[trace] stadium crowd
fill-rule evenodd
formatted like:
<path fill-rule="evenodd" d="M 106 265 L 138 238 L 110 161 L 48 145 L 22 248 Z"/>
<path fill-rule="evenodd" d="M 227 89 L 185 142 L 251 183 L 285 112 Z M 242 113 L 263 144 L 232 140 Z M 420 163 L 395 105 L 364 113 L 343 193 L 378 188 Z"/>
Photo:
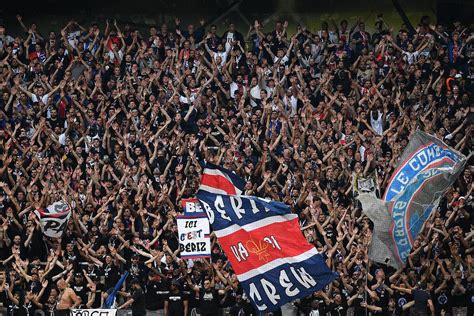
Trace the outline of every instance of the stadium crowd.
<path fill-rule="evenodd" d="M 275 311 L 273 315 L 334 315 L 474 315 L 474 231 L 472 211 L 473 171 L 469 164 L 443 199 L 415 243 L 406 266 L 398 270 L 367 260 L 372 227 L 353 194 L 354 179 L 375 173 L 377 191 L 380 197 L 412 133 L 418 128 L 434 135 L 467 156 L 472 152 L 472 110 L 474 87 L 474 27 L 457 22 L 452 25 L 433 25 L 425 16 L 413 30 L 404 25 L 397 31 L 378 16 L 373 34 L 367 32 L 364 20 L 323 23 L 320 30 L 310 30 L 298 25 L 294 34 L 287 34 L 288 22 L 277 22 L 270 32 L 257 20 L 246 32 L 239 32 L 232 23 L 224 30 L 203 24 L 182 26 L 179 19 L 142 33 L 130 26 L 107 21 L 105 28 L 71 21 L 61 29 L 41 35 L 36 24 L 16 16 L 25 33 L 14 37 L 5 25 L 0 26 L 0 190 L 0 299 L 9 315 L 67 315 L 70 308 L 100 308 L 125 270 L 131 273 L 117 298 L 116 308 L 131 309 L 134 315 L 256 315 L 216 239 L 212 236 L 212 259 L 180 260 L 176 216 L 182 211 L 180 199 L 192 197 L 200 184 L 201 161 L 206 160 L 233 170 L 247 182 L 245 193 L 284 202 L 299 216 L 303 235 L 324 254 L 329 267 L 341 276 L 324 290 Z M 73 213 L 62 238 L 46 238 L 33 211 L 63 199 L 72 205 Z"/>

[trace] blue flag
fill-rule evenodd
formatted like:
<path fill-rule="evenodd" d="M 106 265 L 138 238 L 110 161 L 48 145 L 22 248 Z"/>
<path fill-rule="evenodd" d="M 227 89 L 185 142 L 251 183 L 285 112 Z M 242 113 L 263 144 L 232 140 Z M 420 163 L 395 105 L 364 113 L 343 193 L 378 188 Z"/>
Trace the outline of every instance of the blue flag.
<path fill-rule="evenodd" d="M 451 148 L 435 137 L 418 130 L 412 136 L 403 154 L 398 167 L 388 184 L 385 196 L 385 201 L 378 199 L 373 195 L 363 193 L 357 198 L 362 202 L 363 212 L 374 222 L 374 231 L 369 252 L 369 259 L 390 265 L 397 269 L 405 264 L 417 237 L 422 230 L 425 223 L 432 213 L 437 207 L 441 198 L 450 187 L 464 169 L 467 159 L 464 155 Z"/>
<path fill-rule="evenodd" d="M 287 303 L 312 294 L 317 291 L 322 289 L 336 278 L 337 274 L 331 271 L 327 266 L 324 259 L 314 246 L 308 243 L 300 229 L 297 215 L 292 213 L 287 205 L 279 202 L 269 201 L 256 197 L 250 196 L 217 194 L 201 190 L 196 195 L 207 214 L 211 225 L 238 278 L 246 294 L 250 299 L 254 307 L 261 313 L 272 311 Z"/>
<path fill-rule="evenodd" d="M 114 303 L 116 296 L 117 292 L 119 291 L 128 275 L 130 274 L 128 273 L 130 272 L 126 271 L 125 272 L 115 286 L 111 294 L 106 299 L 104 308 L 112 308 L 112 306 Z"/>

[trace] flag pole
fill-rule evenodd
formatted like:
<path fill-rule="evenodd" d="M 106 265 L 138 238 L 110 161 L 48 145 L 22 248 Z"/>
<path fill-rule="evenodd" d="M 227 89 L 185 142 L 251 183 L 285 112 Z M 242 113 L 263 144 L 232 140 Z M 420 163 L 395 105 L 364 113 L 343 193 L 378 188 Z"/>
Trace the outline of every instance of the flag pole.
<path fill-rule="evenodd" d="M 366 272 L 365 279 L 365 292 L 364 290 L 365 295 L 364 299 L 366 304 L 365 305 L 365 316 L 368 316 L 368 307 L 367 309 L 368 303 L 367 297 L 368 281 L 368 271 L 369 265 L 367 260 Z"/>

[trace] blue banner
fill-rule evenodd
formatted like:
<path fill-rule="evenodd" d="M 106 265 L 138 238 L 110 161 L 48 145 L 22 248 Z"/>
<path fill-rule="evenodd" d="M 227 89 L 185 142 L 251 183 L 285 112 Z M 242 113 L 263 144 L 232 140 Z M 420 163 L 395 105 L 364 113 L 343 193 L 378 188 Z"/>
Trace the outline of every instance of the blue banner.
<path fill-rule="evenodd" d="M 199 191 L 197 196 L 207 214 L 213 229 L 237 276 L 246 294 L 250 299 L 254 307 L 261 313 L 272 311 L 289 302 L 312 294 L 317 291 L 322 289 L 339 276 L 328 268 L 322 255 L 318 253 L 315 247 L 307 242 L 300 229 L 297 215 L 291 213 L 289 207 L 282 203 L 264 200 L 258 197 L 216 194 L 206 191 Z"/>
<path fill-rule="evenodd" d="M 368 257 L 374 261 L 388 264 L 396 268 L 404 265 L 413 247 L 415 240 L 423 228 L 424 224 L 438 205 L 440 199 L 464 169 L 467 158 L 446 145 L 438 139 L 421 131 L 417 130 L 411 137 L 410 141 L 402 156 L 401 161 L 386 190 L 385 201 L 378 199 L 373 195 L 363 193 L 357 198 L 362 202 L 363 211 L 374 223 L 374 231 Z"/>
<path fill-rule="evenodd" d="M 425 170 L 444 164 L 448 164 L 452 165 L 459 162 L 463 159 L 462 155 L 451 149 L 441 141 L 432 136 L 417 130 L 410 141 L 401 158 L 397 168 L 390 179 L 385 192 L 384 200 L 389 201 L 393 200 L 397 194 L 401 193 L 412 179 Z"/>

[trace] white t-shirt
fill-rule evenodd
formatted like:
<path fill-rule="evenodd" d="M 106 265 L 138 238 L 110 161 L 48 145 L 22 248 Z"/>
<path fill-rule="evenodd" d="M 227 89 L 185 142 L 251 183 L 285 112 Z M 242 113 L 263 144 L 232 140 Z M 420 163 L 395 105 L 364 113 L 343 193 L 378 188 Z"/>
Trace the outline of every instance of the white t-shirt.
<path fill-rule="evenodd" d="M 292 117 L 297 114 L 298 107 L 297 109 L 298 103 L 298 98 L 293 95 L 290 98 L 290 106 L 291 108 L 290 117 Z"/>
<path fill-rule="evenodd" d="M 361 161 L 364 162 L 365 160 L 365 155 L 364 157 L 366 149 L 362 144 L 359 148 L 359 152 L 361 156 Z"/>
<path fill-rule="evenodd" d="M 373 128 L 378 135 L 382 135 L 383 133 L 383 126 L 382 117 L 383 113 L 379 111 L 378 112 L 378 118 L 377 120 L 373 118 L 372 113 L 370 115 L 370 120 L 372 128 Z"/>
<path fill-rule="evenodd" d="M 111 50 L 109 50 L 108 54 L 111 62 L 114 62 L 116 57 L 113 51 Z M 123 59 L 123 55 L 124 55 L 122 50 L 118 50 L 117 53 L 120 58 L 121 61 Z"/>
<path fill-rule="evenodd" d="M 259 86 L 257 85 L 250 89 L 250 95 L 255 99 L 260 99 L 260 93 L 261 91 Z M 257 103 L 251 99 L 251 103 L 252 107 L 256 107 L 257 105 Z"/>
<path fill-rule="evenodd" d="M 403 53 L 406 57 L 407 62 L 411 65 L 412 63 L 416 62 L 419 55 L 419 51 L 411 52 L 404 51 Z"/>
<path fill-rule="evenodd" d="M 47 104 L 49 98 L 49 94 L 44 94 L 43 96 L 39 97 L 35 94 L 34 95 L 33 93 L 31 98 L 33 102 L 39 102 L 41 99 L 41 101 L 43 104 Z"/>
<path fill-rule="evenodd" d="M 68 42 L 71 47 L 76 48 L 77 38 L 79 38 L 81 34 L 81 32 L 79 31 L 75 31 L 67 34 L 67 36 Z"/>
<path fill-rule="evenodd" d="M 283 56 L 283 57 L 279 59 L 278 57 L 276 55 L 273 61 L 275 63 L 279 60 L 279 62 L 281 65 L 285 65 L 289 60 L 288 56 L 286 55 Z"/>
<path fill-rule="evenodd" d="M 230 85 L 230 96 L 231 98 L 235 98 L 235 92 L 239 90 L 239 84 L 235 82 L 232 82 Z M 247 87 L 243 84 L 241 84 L 243 89 L 244 94 L 247 90 Z"/>
<path fill-rule="evenodd" d="M 217 57 L 219 57 L 221 58 L 221 62 L 220 66 L 224 66 L 225 65 L 228 53 L 227 49 L 226 51 L 222 52 L 215 52 L 213 56 L 216 62 L 217 62 Z"/>
<path fill-rule="evenodd" d="M 180 94 L 180 102 L 185 104 L 189 104 L 190 102 L 192 103 L 195 99 L 196 98 L 192 95 L 190 95 L 189 100 L 188 102 L 188 98 L 185 96 L 181 96 Z"/>

